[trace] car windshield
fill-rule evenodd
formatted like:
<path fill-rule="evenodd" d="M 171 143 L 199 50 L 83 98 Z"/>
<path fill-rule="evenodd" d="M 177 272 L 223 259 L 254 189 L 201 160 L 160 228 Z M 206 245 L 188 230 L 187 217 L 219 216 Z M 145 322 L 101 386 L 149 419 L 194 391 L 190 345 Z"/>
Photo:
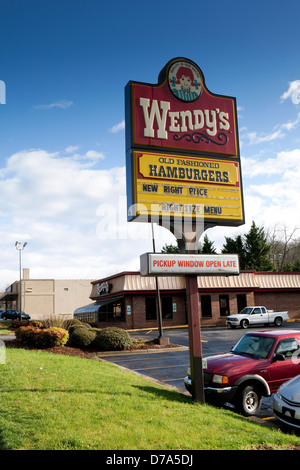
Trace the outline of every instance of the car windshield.
<path fill-rule="evenodd" d="M 267 358 L 270 352 L 275 341 L 275 338 L 256 335 L 247 334 L 241 338 L 239 342 L 232 348 L 231 352 L 241 355 L 248 356 L 252 357 L 256 359 L 263 359 Z"/>
<path fill-rule="evenodd" d="M 246 307 L 239 313 L 243 314 L 247 314 L 246 315 L 251 313 L 253 309 L 252 307 Z"/>

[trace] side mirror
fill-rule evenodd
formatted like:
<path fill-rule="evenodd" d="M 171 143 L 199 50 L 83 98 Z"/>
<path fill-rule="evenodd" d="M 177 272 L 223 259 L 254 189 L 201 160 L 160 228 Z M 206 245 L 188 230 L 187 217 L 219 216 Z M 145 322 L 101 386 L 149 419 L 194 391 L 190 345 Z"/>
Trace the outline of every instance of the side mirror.
<path fill-rule="evenodd" d="M 279 361 L 283 361 L 285 360 L 285 356 L 283 354 L 279 353 L 275 354 L 273 358 L 273 362 Z"/>

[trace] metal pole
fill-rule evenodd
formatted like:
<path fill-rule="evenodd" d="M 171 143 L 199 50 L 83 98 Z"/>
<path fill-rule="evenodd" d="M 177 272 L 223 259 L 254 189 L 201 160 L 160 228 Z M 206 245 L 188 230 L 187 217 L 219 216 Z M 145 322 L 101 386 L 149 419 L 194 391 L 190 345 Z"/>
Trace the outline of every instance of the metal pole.
<path fill-rule="evenodd" d="M 163 336 L 162 319 L 162 315 L 161 302 L 159 289 L 158 282 L 158 278 L 159 277 L 155 276 L 156 286 L 156 292 L 158 316 L 159 334 L 159 338 L 162 338 Z M 153 251 L 155 254 L 155 245 L 154 232 L 153 223 L 151 223 L 152 231 L 152 235 Z"/>
<path fill-rule="evenodd" d="M 19 249 L 19 279 L 20 277 L 19 286 L 19 290 L 20 300 L 19 304 L 20 312 L 20 320 L 22 323 L 22 275 L 21 258 L 21 249 Z"/>
<path fill-rule="evenodd" d="M 21 242 L 17 241 L 15 244 L 16 249 L 19 251 L 19 294 L 19 299 L 20 317 L 20 321 L 22 321 L 22 271 L 21 256 L 21 252 L 23 251 L 27 244 L 25 241 L 22 247 Z"/>

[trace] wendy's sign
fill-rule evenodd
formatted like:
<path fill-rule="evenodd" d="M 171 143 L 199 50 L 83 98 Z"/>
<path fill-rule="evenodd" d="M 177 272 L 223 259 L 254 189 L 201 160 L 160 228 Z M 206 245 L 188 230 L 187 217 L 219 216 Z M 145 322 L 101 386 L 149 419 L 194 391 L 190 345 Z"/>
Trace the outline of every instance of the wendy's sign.
<path fill-rule="evenodd" d="M 198 66 L 188 59 L 179 58 L 171 60 L 159 74 L 159 83 L 155 85 L 135 82 L 129 82 L 126 89 L 127 106 L 131 111 L 131 132 L 126 138 L 132 147 L 155 148 L 223 155 L 234 156 L 239 155 L 236 120 L 236 105 L 235 98 L 213 94 L 207 90 L 202 72 Z"/>
<path fill-rule="evenodd" d="M 242 189 L 235 98 L 213 94 L 206 88 L 202 71 L 193 61 L 183 58 L 175 58 L 168 62 L 159 75 L 157 85 L 130 81 L 126 87 L 126 151 L 128 220 L 151 221 L 151 217 L 175 220 L 201 220 L 210 225 L 241 225 L 244 221 Z"/>

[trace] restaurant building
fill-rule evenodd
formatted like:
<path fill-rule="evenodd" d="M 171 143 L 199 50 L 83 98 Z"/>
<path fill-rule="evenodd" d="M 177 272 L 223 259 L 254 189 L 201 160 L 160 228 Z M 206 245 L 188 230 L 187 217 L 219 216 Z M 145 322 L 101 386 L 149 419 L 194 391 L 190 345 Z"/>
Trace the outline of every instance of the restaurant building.
<path fill-rule="evenodd" d="M 300 317 L 300 273 L 278 273 L 247 271 L 241 271 L 239 275 L 231 276 L 198 276 L 199 307 L 202 325 L 225 325 L 227 316 L 241 311 L 245 306 L 256 305 L 263 305 L 270 310 L 287 310 L 291 319 Z M 126 329 L 153 328 L 158 326 L 156 302 L 156 278 L 149 276 L 141 276 L 139 272 L 123 272 L 103 279 L 92 281 L 90 299 L 95 302 L 74 310 L 74 317 L 87 322 L 96 324 L 100 327 L 111 326 L 116 326 Z M 186 283 L 185 276 L 157 276 L 162 309 L 163 327 L 183 325 L 187 324 L 186 293 Z"/>

